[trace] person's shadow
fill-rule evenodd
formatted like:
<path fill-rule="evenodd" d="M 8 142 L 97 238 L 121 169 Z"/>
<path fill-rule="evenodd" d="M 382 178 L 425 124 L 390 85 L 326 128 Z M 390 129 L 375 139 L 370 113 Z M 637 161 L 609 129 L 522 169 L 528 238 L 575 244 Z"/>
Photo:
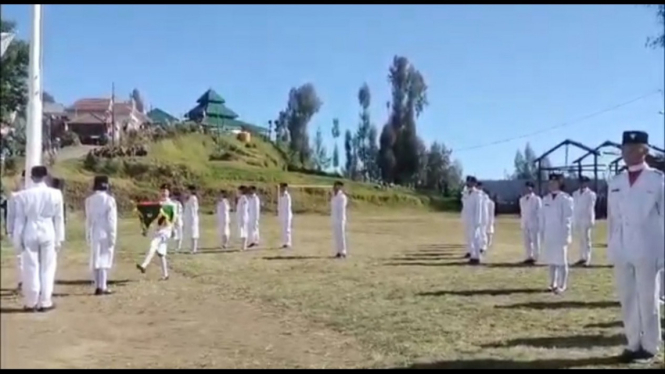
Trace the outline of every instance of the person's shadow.
<path fill-rule="evenodd" d="M 418 363 L 405 367 L 393 368 L 396 369 L 564 369 L 590 367 L 604 367 L 613 366 L 619 364 L 619 360 L 615 357 L 593 357 L 589 358 L 567 359 L 544 359 L 525 361 L 494 359 L 480 359 L 458 360 L 438 361 L 426 363 Z"/>

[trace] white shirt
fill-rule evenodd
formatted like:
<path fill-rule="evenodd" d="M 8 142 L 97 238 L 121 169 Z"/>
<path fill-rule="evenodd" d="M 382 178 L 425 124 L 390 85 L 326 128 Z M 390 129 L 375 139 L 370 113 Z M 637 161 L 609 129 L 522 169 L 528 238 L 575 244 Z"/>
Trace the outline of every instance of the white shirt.
<path fill-rule="evenodd" d="M 340 191 L 331 198 L 331 216 L 333 223 L 338 224 L 342 224 L 346 222 L 346 216 L 347 198 L 344 192 Z"/>
<path fill-rule="evenodd" d="M 12 238 L 17 249 L 38 242 L 53 242 L 58 248 L 65 239 L 64 224 L 64 205 L 61 192 L 58 190 L 47 186 L 44 182 L 34 184 L 31 188 L 18 192 L 15 196 L 15 217 Z"/>
<path fill-rule="evenodd" d="M 278 203 L 278 217 L 281 219 L 289 219 L 292 217 L 292 213 L 291 198 L 289 193 L 286 191 L 279 196 Z"/>

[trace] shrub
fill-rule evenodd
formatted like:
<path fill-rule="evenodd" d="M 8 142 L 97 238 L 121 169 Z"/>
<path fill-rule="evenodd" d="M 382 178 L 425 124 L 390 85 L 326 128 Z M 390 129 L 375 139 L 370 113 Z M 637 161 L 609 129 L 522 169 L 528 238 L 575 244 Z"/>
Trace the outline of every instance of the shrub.
<path fill-rule="evenodd" d="M 91 150 L 86 156 L 83 162 L 83 167 L 84 169 L 92 172 L 96 172 L 98 169 L 101 162 L 100 158 L 97 157 L 93 155 L 93 154 Z"/>

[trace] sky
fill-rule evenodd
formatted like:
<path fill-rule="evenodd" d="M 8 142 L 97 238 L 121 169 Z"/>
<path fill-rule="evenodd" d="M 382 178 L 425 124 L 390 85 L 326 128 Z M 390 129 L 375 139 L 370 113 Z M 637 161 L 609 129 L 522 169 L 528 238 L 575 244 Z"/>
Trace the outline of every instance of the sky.
<path fill-rule="evenodd" d="M 485 179 L 500 178 L 513 171 L 514 152 L 529 142 L 538 155 L 567 138 L 593 147 L 607 140 L 619 141 L 623 130 L 643 130 L 649 132 L 653 144 L 663 146 L 665 126 L 663 87 L 665 79 L 664 50 L 645 48 L 646 38 L 660 32 L 654 9 L 633 5 L 166 5 L 44 5 L 43 88 L 66 106 L 83 97 L 109 97 L 114 82 L 117 96 L 126 98 L 134 87 L 140 90 L 148 104 L 179 116 L 190 110 L 203 92 L 212 87 L 243 120 L 264 126 L 286 106 L 289 88 L 312 82 L 324 104 L 309 126 L 311 137 L 320 125 L 330 151 L 334 145 L 330 131 L 333 119 L 338 118 L 343 131 L 356 128 L 359 121 L 358 89 L 366 81 L 372 92 L 371 118 L 380 131 L 387 119 L 386 102 L 391 98 L 387 72 L 394 55 L 406 56 L 423 74 L 428 85 L 429 105 L 418 120 L 418 134 L 427 142 L 444 142 L 461 162 L 465 172 Z M 2 18 L 18 22 L 19 38 L 29 39 L 31 10 L 29 5 L 2 5 Z M 550 156 L 557 167 L 567 162 L 564 149 Z M 568 154 L 569 162 L 582 152 L 571 148 Z M 343 137 L 337 143 L 343 150 Z"/>

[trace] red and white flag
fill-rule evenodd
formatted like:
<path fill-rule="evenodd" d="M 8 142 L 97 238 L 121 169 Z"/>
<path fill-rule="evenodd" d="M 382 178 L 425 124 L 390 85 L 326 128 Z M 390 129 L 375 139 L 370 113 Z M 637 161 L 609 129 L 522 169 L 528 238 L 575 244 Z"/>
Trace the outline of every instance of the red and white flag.
<path fill-rule="evenodd" d="M 0 36 L 0 58 L 4 55 L 10 44 L 13 39 L 14 39 L 15 35 L 14 33 L 1 33 Z"/>

